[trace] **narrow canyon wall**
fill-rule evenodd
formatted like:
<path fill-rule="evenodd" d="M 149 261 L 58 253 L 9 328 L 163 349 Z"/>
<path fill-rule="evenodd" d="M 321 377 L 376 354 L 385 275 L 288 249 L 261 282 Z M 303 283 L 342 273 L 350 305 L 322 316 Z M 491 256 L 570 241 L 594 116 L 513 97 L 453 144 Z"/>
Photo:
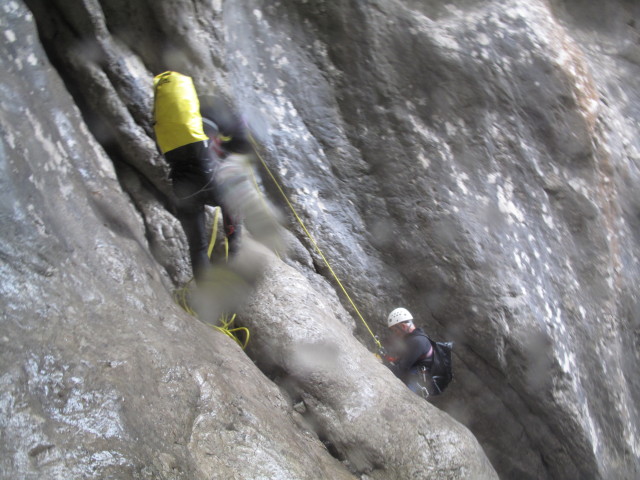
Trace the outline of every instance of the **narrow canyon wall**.
<path fill-rule="evenodd" d="M 639 167 L 640 11 L 634 2 L 619 0 L 596 6 L 586 1 L 366 1 L 197 2 L 14 0 L 0 6 L 3 31 L 1 111 L 2 143 L 2 399 L 2 476 L 33 478 L 102 477 L 169 478 L 487 478 L 635 478 L 639 475 L 638 398 L 640 175 Z M 170 295 L 190 277 L 184 236 L 174 216 L 167 168 L 154 143 L 151 125 L 152 76 L 170 68 L 190 74 L 201 93 L 222 95 L 235 104 L 253 130 L 261 154 L 373 330 L 382 336 L 387 312 L 405 305 L 433 337 L 455 341 L 455 379 L 445 395 L 428 403 L 413 395 L 365 350 L 374 348 L 371 339 L 296 220 L 286 218 L 288 254 L 270 259 L 264 277 L 238 314 L 252 334 L 247 356 L 232 341 L 181 311 Z M 273 184 L 260 166 L 265 196 L 286 208 Z"/>

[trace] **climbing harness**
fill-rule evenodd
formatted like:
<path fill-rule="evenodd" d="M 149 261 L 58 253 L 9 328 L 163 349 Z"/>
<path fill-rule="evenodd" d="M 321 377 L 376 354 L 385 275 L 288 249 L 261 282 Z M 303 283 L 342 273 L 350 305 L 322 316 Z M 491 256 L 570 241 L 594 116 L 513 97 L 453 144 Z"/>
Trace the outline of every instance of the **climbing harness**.
<path fill-rule="evenodd" d="M 418 372 L 421 377 L 422 383 L 420 386 L 420 392 L 424 398 L 426 399 L 431 395 L 427 387 L 425 387 L 431 383 L 431 381 L 429 369 L 425 366 L 418 367 Z"/>
<path fill-rule="evenodd" d="M 313 237 L 306 227 L 303 221 L 295 209 L 293 205 L 269 168 L 259 151 L 257 143 L 252 134 L 248 131 L 248 137 L 259 160 L 273 182 L 299 224 L 307 236 L 316 251 L 320 256 L 336 282 L 373 339 L 379 350 L 383 350 L 382 345 L 377 337 L 370 328 L 354 302 L 350 296 Z"/>

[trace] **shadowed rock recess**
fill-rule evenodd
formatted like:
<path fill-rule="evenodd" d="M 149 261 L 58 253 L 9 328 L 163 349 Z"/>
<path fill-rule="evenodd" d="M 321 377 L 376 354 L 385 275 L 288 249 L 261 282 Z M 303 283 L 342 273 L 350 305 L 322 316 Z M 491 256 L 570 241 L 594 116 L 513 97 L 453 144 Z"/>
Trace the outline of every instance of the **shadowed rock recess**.
<path fill-rule="evenodd" d="M 0 197 L 0 477 L 34 479 L 102 478 L 163 479 L 634 479 L 640 477 L 640 121 L 640 4 L 633 0 L 284 0 L 280 1 L 128 0 L 5 0 L 0 4 Z M 252 331 L 247 350 L 179 308 L 172 293 L 191 278 L 185 237 L 173 213 L 167 166 L 156 148 L 151 121 L 153 75 L 169 69 L 192 75 L 200 94 L 220 94 L 237 107 L 254 131 L 260 153 L 374 333 L 384 336 L 386 313 L 404 305 L 435 338 L 455 341 L 455 378 L 445 395 L 427 402 L 413 394 L 375 359 L 370 335 L 293 215 L 284 215 L 288 253 L 270 256 L 264 274 L 238 311 L 238 322 Z M 275 186 L 261 168 L 264 195 L 288 212 Z"/>

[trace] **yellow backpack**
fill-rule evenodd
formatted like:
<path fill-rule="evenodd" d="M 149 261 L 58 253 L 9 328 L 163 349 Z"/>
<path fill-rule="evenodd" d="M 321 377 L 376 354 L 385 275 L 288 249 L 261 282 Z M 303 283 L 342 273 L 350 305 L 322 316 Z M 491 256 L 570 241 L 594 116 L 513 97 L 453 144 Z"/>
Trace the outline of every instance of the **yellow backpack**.
<path fill-rule="evenodd" d="M 167 152 L 188 144 L 209 139 L 204 133 L 198 97 L 191 77 L 172 71 L 167 71 L 154 77 L 154 127 L 157 141 L 163 154 Z"/>

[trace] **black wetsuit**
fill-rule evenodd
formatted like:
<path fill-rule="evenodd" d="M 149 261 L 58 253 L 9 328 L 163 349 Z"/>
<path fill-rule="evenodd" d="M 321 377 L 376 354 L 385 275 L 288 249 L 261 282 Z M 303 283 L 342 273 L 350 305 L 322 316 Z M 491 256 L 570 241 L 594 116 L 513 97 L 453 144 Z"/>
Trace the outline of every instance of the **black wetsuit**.
<path fill-rule="evenodd" d="M 176 214 L 182 225 L 188 241 L 192 267 L 195 279 L 200 279 L 207 267 L 209 260 L 207 253 L 211 231 L 206 229 L 205 214 L 205 205 L 217 206 L 221 207 L 225 232 L 229 241 L 230 249 L 234 248 L 238 228 L 233 219 L 229 216 L 227 208 L 218 194 L 215 178 L 215 172 L 218 162 L 214 154 L 209 148 L 209 141 L 199 141 L 175 149 L 165 153 L 165 157 L 170 166 L 170 177 L 177 200 L 176 209 Z"/>
<path fill-rule="evenodd" d="M 392 346 L 392 355 L 398 359 L 390 367 L 394 374 L 401 379 L 404 383 L 408 383 L 415 374 L 415 367 L 421 366 L 425 366 L 429 369 L 433 362 L 433 352 L 431 344 L 424 331 L 420 328 L 416 328 L 415 330 L 403 337 L 397 346 Z"/>
<path fill-rule="evenodd" d="M 221 206 L 224 227 L 231 255 L 237 250 L 241 228 L 236 218 L 232 218 L 229 213 L 230 209 L 220 192 L 216 176 L 216 172 L 224 158 L 232 153 L 245 153 L 253 150 L 247 138 L 243 122 L 228 108 L 224 108 L 220 102 L 214 102 L 212 106 L 203 107 L 204 131 L 210 137 L 210 141 L 199 141 L 179 147 L 165 153 L 165 157 L 170 166 L 170 177 L 177 200 L 177 216 L 182 225 L 188 240 L 192 267 L 196 280 L 201 279 L 209 264 L 208 251 L 211 233 L 206 227 L 204 205 Z"/>

